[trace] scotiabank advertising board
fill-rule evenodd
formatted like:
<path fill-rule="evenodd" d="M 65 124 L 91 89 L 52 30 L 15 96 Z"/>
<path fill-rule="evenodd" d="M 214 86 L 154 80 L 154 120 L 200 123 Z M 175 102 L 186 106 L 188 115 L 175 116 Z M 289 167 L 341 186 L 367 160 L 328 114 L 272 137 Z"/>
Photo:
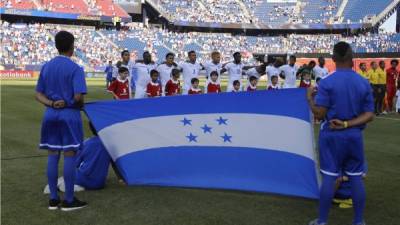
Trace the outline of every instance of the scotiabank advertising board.
<path fill-rule="evenodd" d="M 25 70 L 20 71 L 4 70 L 0 70 L 0 78 L 3 79 L 9 79 L 26 78 L 34 78 L 34 71 L 23 71 Z"/>

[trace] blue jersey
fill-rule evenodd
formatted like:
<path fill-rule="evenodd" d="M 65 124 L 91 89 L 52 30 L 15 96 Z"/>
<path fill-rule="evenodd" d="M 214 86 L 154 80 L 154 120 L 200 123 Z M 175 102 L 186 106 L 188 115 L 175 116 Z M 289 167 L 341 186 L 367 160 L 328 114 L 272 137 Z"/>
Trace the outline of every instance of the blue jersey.
<path fill-rule="evenodd" d="M 105 70 L 106 75 L 106 79 L 110 81 L 112 80 L 113 74 L 113 66 L 107 66 Z"/>
<path fill-rule="evenodd" d="M 88 189 L 99 189 L 104 187 L 111 159 L 103 144 L 98 136 L 90 138 L 84 142 L 83 150 L 78 153 L 77 163 L 78 167 L 76 174 L 76 181 L 75 183 Z"/>
<path fill-rule="evenodd" d="M 61 55 L 54 58 L 45 64 L 43 66 L 41 70 L 38 82 L 37 81 L 36 91 L 42 93 L 47 96 L 47 98 L 53 101 L 60 100 L 64 100 L 66 104 L 66 107 L 70 107 L 74 105 L 74 94 L 85 94 L 87 90 L 84 72 L 82 68 L 71 60 L 71 59 L 65 56 L 61 56 Z"/>
<path fill-rule="evenodd" d="M 321 80 L 320 84 L 318 86 L 318 92 L 315 101 L 317 106 L 328 108 L 326 119 L 322 126 L 322 130 L 329 130 L 329 126 L 327 122 L 333 119 L 338 119 L 346 121 L 357 117 L 363 113 L 368 112 L 374 112 L 373 96 L 370 85 L 366 79 L 352 70 L 339 69 L 335 72 L 326 78 Z M 362 125 L 356 128 L 363 129 L 366 125 Z"/>
<path fill-rule="evenodd" d="M 64 100 L 67 108 L 59 109 L 54 109 L 50 107 L 46 109 L 42 123 L 41 132 L 40 149 L 60 151 L 79 150 L 82 146 L 83 136 L 82 119 L 81 121 L 80 109 L 74 107 L 74 94 L 86 94 L 86 85 L 85 76 L 82 68 L 75 63 L 69 58 L 65 56 L 57 56 L 48 62 L 42 67 L 35 91 L 42 93 L 49 99 L 53 101 L 60 100 Z"/>

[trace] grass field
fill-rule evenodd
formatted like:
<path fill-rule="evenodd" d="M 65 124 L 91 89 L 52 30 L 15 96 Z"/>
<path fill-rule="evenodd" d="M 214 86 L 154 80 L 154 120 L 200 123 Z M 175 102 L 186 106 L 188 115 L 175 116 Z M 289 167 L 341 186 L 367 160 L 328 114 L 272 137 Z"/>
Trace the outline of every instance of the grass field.
<path fill-rule="evenodd" d="M 119 185 L 113 173 L 108 177 L 106 189 L 79 193 L 78 197 L 89 202 L 89 207 L 75 212 L 48 211 L 47 206 L 47 196 L 42 194 L 43 187 L 47 183 L 45 175 L 46 153 L 38 150 L 41 118 L 44 108 L 34 100 L 34 89 L 35 81 L 16 81 L 2 80 L 1 86 L 1 224 L 8 225 L 28 224 L 32 225 L 55 224 L 72 224 L 83 225 L 102 224 L 106 225 L 117 224 L 160 225 L 164 224 L 179 225 L 197 225 L 208 224 L 223 225 L 227 224 L 238 225 L 246 224 L 251 225 L 305 225 L 317 216 L 317 201 L 265 194 L 231 191 L 151 187 L 127 187 Z M 392 115 L 375 119 L 365 131 L 365 149 L 369 167 L 369 171 L 366 183 L 367 195 L 366 220 L 368 225 L 400 225 L 400 116 Z M 330 225 L 351 225 L 352 210 L 334 207 L 330 215 Z M 97 80 L 89 80 L 89 93 L 86 100 L 91 101 L 110 98 L 104 91 L 104 82 Z M 85 133 L 89 133 L 85 124 Z"/>

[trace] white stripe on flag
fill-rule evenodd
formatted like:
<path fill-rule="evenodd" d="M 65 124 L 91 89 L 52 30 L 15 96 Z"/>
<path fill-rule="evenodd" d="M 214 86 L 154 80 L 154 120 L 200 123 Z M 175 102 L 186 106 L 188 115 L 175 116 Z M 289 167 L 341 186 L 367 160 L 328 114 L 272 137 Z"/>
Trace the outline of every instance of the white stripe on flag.
<path fill-rule="evenodd" d="M 255 114 L 225 113 L 219 113 L 217 114 L 194 114 L 154 117 L 132 120 L 114 124 L 101 130 L 99 134 L 105 146 L 109 151 L 114 160 L 120 157 L 133 152 L 150 149 L 166 147 L 191 146 L 212 146 L 239 147 L 265 149 L 281 151 L 301 155 L 314 160 L 312 140 L 312 128 L 310 123 L 303 120 L 291 117 L 273 115 Z M 206 127 L 211 127 L 210 132 L 206 131 Z M 187 120 L 185 125 L 183 120 Z M 222 123 L 226 119 L 226 124 Z"/>

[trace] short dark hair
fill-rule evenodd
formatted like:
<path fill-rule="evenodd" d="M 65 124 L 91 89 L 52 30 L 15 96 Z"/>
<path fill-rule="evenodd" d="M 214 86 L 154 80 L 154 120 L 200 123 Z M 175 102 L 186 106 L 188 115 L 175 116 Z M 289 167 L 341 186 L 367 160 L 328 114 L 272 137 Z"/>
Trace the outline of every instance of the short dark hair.
<path fill-rule="evenodd" d="M 199 79 L 197 78 L 192 78 L 191 80 L 191 84 L 194 84 L 195 82 L 199 82 Z"/>
<path fill-rule="evenodd" d="M 213 71 L 210 73 L 210 77 L 214 75 L 216 75 L 218 78 L 219 75 L 217 71 Z"/>
<path fill-rule="evenodd" d="M 234 80 L 233 82 L 233 86 L 238 85 L 240 85 L 240 81 L 238 80 Z"/>
<path fill-rule="evenodd" d="M 56 47 L 60 54 L 61 53 L 65 53 L 72 49 L 73 47 L 74 42 L 75 38 L 74 38 L 73 34 L 67 31 L 60 31 L 56 34 L 55 39 L 55 43 Z"/>
<path fill-rule="evenodd" d="M 149 51 L 144 51 L 142 55 L 144 57 L 145 54 L 147 54 L 151 55 Z"/>
<path fill-rule="evenodd" d="M 126 49 L 121 52 L 121 57 L 126 53 L 130 54 L 128 53 L 130 52 Z"/>
<path fill-rule="evenodd" d="M 322 78 L 321 77 L 317 77 L 316 80 L 317 84 Z"/>
<path fill-rule="evenodd" d="M 271 80 L 275 78 L 279 78 L 278 77 L 277 75 L 272 75 L 271 78 Z"/>
<path fill-rule="evenodd" d="M 188 52 L 188 56 L 193 53 L 195 54 L 197 53 L 193 50 L 192 50 Z"/>
<path fill-rule="evenodd" d="M 154 69 L 150 71 L 150 76 L 154 75 L 155 74 L 159 75 L 158 74 L 160 73 L 156 70 Z"/>
<path fill-rule="evenodd" d="M 172 56 L 174 57 L 175 56 L 174 53 L 170 52 L 166 54 L 165 58 L 169 58 L 167 57 Z"/>
<path fill-rule="evenodd" d="M 372 65 L 378 63 L 375 61 L 371 61 L 370 63 L 371 67 Z"/>
<path fill-rule="evenodd" d="M 250 76 L 249 80 L 250 82 L 258 79 L 256 76 Z"/>
<path fill-rule="evenodd" d="M 359 65 L 360 68 L 362 65 L 366 65 L 366 63 L 365 62 L 361 62 Z"/>
<path fill-rule="evenodd" d="M 173 75 L 171 76 L 180 75 L 180 70 L 175 68 L 173 70 L 172 68 L 171 75 Z"/>
<path fill-rule="evenodd" d="M 109 63 L 112 63 L 112 60 L 109 60 Z"/>
<path fill-rule="evenodd" d="M 233 56 L 240 55 L 242 54 L 239 52 L 235 52 L 233 55 Z"/>
<path fill-rule="evenodd" d="M 290 55 L 289 58 L 292 59 L 296 59 L 296 56 L 294 55 Z"/>
<path fill-rule="evenodd" d="M 120 66 L 118 70 L 118 74 L 119 73 L 129 72 L 128 68 L 124 66 Z"/>
<path fill-rule="evenodd" d="M 341 41 L 334 45 L 333 54 L 333 59 L 338 62 L 344 62 L 351 61 L 353 58 L 353 52 L 351 46 L 347 42 Z"/>
<path fill-rule="evenodd" d="M 315 64 L 316 66 L 316 62 L 313 60 L 312 59 L 309 63 L 309 66 L 311 64 Z"/>
<path fill-rule="evenodd" d="M 391 62 L 391 64 L 396 63 L 398 66 L 399 62 L 397 59 L 392 59 L 394 60 L 391 60 L 390 64 Z"/>

